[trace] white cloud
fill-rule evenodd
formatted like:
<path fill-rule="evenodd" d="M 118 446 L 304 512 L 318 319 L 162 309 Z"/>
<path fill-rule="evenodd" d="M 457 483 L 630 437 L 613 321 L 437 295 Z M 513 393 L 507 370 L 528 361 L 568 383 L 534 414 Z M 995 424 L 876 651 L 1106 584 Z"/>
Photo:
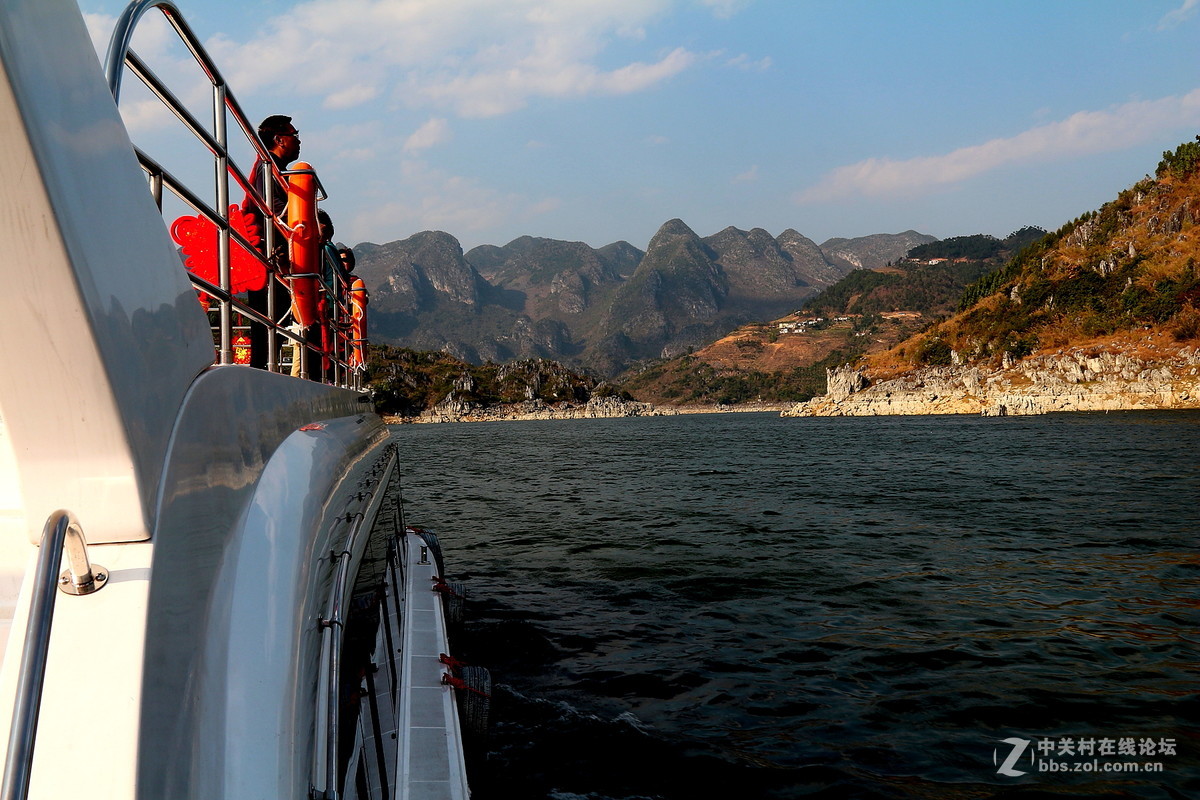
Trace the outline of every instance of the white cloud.
<path fill-rule="evenodd" d="M 331 110 L 342 110 L 361 105 L 376 98 L 379 93 L 378 88 L 372 85 L 360 83 L 351 85 L 327 95 L 323 103 L 324 107 Z"/>
<path fill-rule="evenodd" d="M 699 0 L 700 4 L 711 9 L 713 13 L 717 18 L 726 19 L 730 18 L 736 14 L 740 9 L 748 5 L 749 0 Z"/>
<path fill-rule="evenodd" d="M 757 60 L 753 60 L 746 54 L 741 54 L 726 61 L 726 65 L 732 67 L 745 71 L 754 71 L 763 72 L 768 70 L 772 66 L 773 62 L 769 56 Z"/>
<path fill-rule="evenodd" d="M 815 185 L 796 194 L 796 201 L 803 204 L 856 196 L 887 197 L 919 194 L 941 186 L 957 183 L 1001 167 L 1058 159 L 1065 159 L 1122 149 L 1151 140 L 1164 133 L 1182 126 L 1200 124 L 1200 88 L 1185 95 L 1128 103 L 1103 111 L 1082 111 L 1060 121 L 1038 126 L 1012 137 L 995 139 L 982 144 L 961 148 L 946 154 L 901 160 L 873 158 L 835 169 Z"/>
<path fill-rule="evenodd" d="M 1174 9 L 1163 16 L 1158 25 L 1159 31 L 1172 28 L 1184 22 L 1193 16 L 1200 5 L 1200 0 L 1184 0 L 1183 4 L 1178 8 Z"/>
<path fill-rule="evenodd" d="M 338 158 L 345 161 L 368 161 L 377 157 L 377 154 L 373 148 L 365 147 L 347 148 L 338 151 L 335 155 Z"/>
<path fill-rule="evenodd" d="M 561 199 L 556 197 L 550 197 L 532 204 L 525 209 L 524 218 L 528 219 L 540 216 L 558 210 L 562 205 Z"/>
<path fill-rule="evenodd" d="M 209 120 L 212 92 L 211 83 L 199 69 L 174 30 L 160 13 L 151 11 L 135 29 L 130 47 L 172 91 L 175 95 L 203 124 Z M 159 131 L 179 125 L 178 119 L 161 104 L 127 68 L 122 75 L 120 95 L 122 113 L 127 129 L 136 135 Z M 105 64 L 110 38 L 117 21 L 115 17 L 102 14 L 84 13 L 84 21 L 101 64 Z"/>
<path fill-rule="evenodd" d="M 263 33 L 248 41 L 236 41 L 229 35 L 216 36 L 207 46 L 226 70 L 231 84 L 252 90 L 283 85 L 322 97 L 327 108 L 347 109 L 386 96 L 402 105 L 448 109 L 464 116 L 494 116 L 523 107 L 534 97 L 568 97 L 636 92 L 648 89 L 697 63 L 697 56 L 682 47 L 646 59 L 605 66 L 602 56 L 608 45 L 619 39 L 637 42 L 645 36 L 645 26 L 669 10 L 672 0 L 420 0 L 309 0 L 262 26 Z"/>
<path fill-rule="evenodd" d="M 130 100 L 129 96 L 140 90 L 126 87 L 122 89 L 124 98 L 121 104 L 121 115 L 127 130 L 133 134 L 146 134 L 150 132 L 167 130 L 178 124 L 178 119 L 156 98 Z M 126 88 L 133 91 L 125 91 Z"/>
<path fill-rule="evenodd" d="M 386 135 L 384 125 L 377 120 L 363 123 L 353 124 L 338 124 L 320 131 L 305 144 L 306 154 L 312 153 L 316 160 L 323 162 L 330 158 L 350 162 L 377 160 L 383 155 L 394 151 L 397 147 L 397 137 Z"/>
<path fill-rule="evenodd" d="M 510 112 L 525 106 L 529 98 L 536 96 L 565 98 L 592 95 L 620 95 L 644 90 L 690 67 L 697 60 L 695 55 L 679 47 L 655 63 L 635 62 L 611 71 L 603 71 L 590 64 L 539 58 L 523 59 L 502 70 L 491 70 L 459 75 L 448 80 L 427 84 L 418 91 L 436 106 L 449 106 L 466 117 L 490 117 Z"/>
<path fill-rule="evenodd" d="M 161 13 L 153 11 L 148 13 L 135 29 L 131 46 L 144 60 L 163 57 L 174 43 L 179 41 L 178 37 Z M 89 12 L 83 14 L 85 25 L 102 65 L 105 60 L 111 36 L 117 23 L 117 17 Z"/>
<path fill-rule="evenodd" d="M 110 37 L 116 22 L 116 18 L 108 15 L 84 12 L 83 16 L 90 38 L 102 64 L 105 58 Z"/>
<path fill-rule="evenodd" d="M 388 200 L 353 214 L 349 227 L 353 235 L 365 237 L 375 230 L 440 230 L 452 232 L 457 236 L 467 233 L 482 231 L 517 221 L 529 220 L 559 207 L 559 201 L 554 198 L 532 200 L 520 194 L 498 191 L 470 178 L 448 174 L 418 160 L 409 160 L 401 163 L 399 180 L 387 187 Z"/>
<path fill-rule="evenodd" d="M 431 118 L 407 138 L 402 148 L 407 152 L 413 152 L 430 148 L 448 140 L 451 136 L 451 131 L 446 119 L 442 118 Z"/>
<path fill-rule="evenodd" d="M 731 181 L 735 183 L 745 183 L 757 181 L 759 176 L 759 167 L 757 164 L 752 166 L 747 170 L 735 176 Z"/>

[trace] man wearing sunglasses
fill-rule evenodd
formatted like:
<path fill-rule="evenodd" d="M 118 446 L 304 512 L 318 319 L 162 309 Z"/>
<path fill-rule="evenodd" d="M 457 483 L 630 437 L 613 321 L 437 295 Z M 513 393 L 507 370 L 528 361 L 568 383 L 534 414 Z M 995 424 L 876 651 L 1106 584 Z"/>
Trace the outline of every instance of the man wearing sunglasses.
<path fill-rule="evenodd" d="M 298 131 L 292 123 L 290 115 L 270 115 L 261 122 L 257 133 L 277 169 L 283 170 L 299 158 L 301 145 Z M 286 238 L 276 231 L 274 254 L 267 254 L 265 248 L 267 220 L 248 193 L 243 203 L 243 212 L 252 215 L 258 226 L 264 255 L 273 256 L 278 268 L 286 273 L 288 267 Z M 269 337 L 268 332 L 262 325 L 250 324 L 251 366 L 265 368 L 268 362 L 268 347 L 274 347 L 277 353 L 283 337 Z M 268 291 L 275 291 L 275 308 L 277 316 L 290 305 L 290 293 L 276 281 L 269 286 L 248 292 L 247 303 L 254 309 L 266 315 L 268 307 Z M 265 200 L 267 180 L 273 173 L 260 155 L 256 159 L 248 177 L 251 185 Z M 273 217 L 284 216 L 287 205 L 287 186 L 274 180 L 270 202 Z"/>

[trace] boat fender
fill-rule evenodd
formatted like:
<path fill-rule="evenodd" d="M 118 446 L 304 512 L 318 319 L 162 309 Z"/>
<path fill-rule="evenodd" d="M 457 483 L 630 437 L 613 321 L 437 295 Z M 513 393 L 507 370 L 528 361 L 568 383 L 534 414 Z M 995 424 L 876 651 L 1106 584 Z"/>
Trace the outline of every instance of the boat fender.
<path fill-rule="evenodd" d="M 290 168 L 301 172 L 288 175 L 287 225 L 290 229 L 289 240 L 290 271 L 292 276 L 288 278 L 291 288 L 293 318 L 303 327 L 307 328 L 318 320 L 318 277 L 320 262 L 321 243 L 316 216 L 316 176 L 307 162 L 297 162 Z"/>
<path fill-rule="evenodd" d="M 490 706 L 492 690 L 492 681 L 490 673 L 486 668 L 474 666 L 463 666 L 458 677 L 448 673 L 443 673 L 442 683 L 460 691 L 457 697 L 459 711 L 464 733 L 478 744 L 487 738 L 489 727 Z"/>
<path fill-rule="evenodd" d="M 443 582 L 438 586 L 445 586 L 444 590 L 435 585 L 435 589 L 442 592 L 442 596 L 447 624 L 451 626 L 458 626 L 462 624 L 465 618 L 465 601 L 466 589 L 463 583 L 456 582 L 447 584 Z"/>

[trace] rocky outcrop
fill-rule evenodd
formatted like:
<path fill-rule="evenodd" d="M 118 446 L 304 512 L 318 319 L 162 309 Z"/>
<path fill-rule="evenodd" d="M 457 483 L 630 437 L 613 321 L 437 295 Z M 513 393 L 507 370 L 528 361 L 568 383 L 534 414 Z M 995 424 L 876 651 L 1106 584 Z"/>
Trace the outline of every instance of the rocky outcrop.
<path fill-rule="evenodd" d="M 569 403 L 548 404 L 539 399 L 516 403 L 479 407 L 456 398 L 453 392 L 442 401 L 413 420 L 420 423 L 567 419 L 588 419 L 675 415 L 675 411 L 656 408 L 650 404 L 627 400 L 614 396 L 590 399 L 587 403 Z"/>
<path fill-rule="evenodd" d="M 1200 408 L 1200 349 L 1188 347 L 1168 352 L 1149 348 L 1100 350 L 1092 345 L 1033 357 L 994 369 L 975 366 L 922 368 L 890 380 L 863 386 L 865 375 L 847 367 L 828 371 L 829 393 L 783 411 L 783 416 L 856 416 L 941 414 L 1028 415 L 1062 411 L 1099 411 Z"/>
<path fill-rule="evenodd" d="M 617 290 L 602 322 L 602 340 L 622 335 L 632 348 L 626 358 L 663 357 L 664 352 L 673 345 L 682 348 L 696 344 L 692 327 L 719 323 L 721 310 L 730 290 L 728 278 L 714 258 L 718 255 L 680 219 L 673 219 L 663 225 L 652 239 L 640 264 L 632 277 Z"/>
<path fill-rule="evenodd" d="M 767 301 L 788 306 L 796 305 L 813 292 L 797 272 L 791 257 L 767 231 L 757 227 L 748 232 L 732 226 L 702 240 L 716 255 L 716 259 L 728 279 L 730 300 Z"/>
<path fill-rule="evenodd" d="M 412 313 L 438 299 L 471 308 L 478 306 L 485 283 L 477 271 L 466 260 L 457 239 L 442 231 L 424 231 L 403 240 L 381 246 L 368 244 L 355 247 L 358 264 L 357 271 L 371 287 L 373 310 L 395 313 Z"/>
<path fill-rule="evenodd" d="M 882 267 L 903 257 L 914 247 L 936 241 L 936 237 L 909 230 L 898 234 L 878 234 L 850 239 L 840 238 L 829 239 L 820 245 L 820 249 L 828 262 L 840 266 L 843 275 L 854 269 L 876 269 Z"/>
<path fill-rule="evenodd" d="M 800 281 L 812 287 L 823 288 L 835 283 L 846 274 L 845 266 L 836 266 L 828 261 L 816 243 L 790 227 L 777 237 L 778 246 L 791 257 L 794 270 Z"/>
<path fill-rule="evenodd" d="M 443 421 L 454 421 L 470 415 L 479 409 L 475 404 L 458 396 L 456 392 L 452 391 L 441 401 L 434 406 L 421 413 L 419 420 L 432 422 Z"/>
<path fill-rule="evenodd" d="M 560 315 L 577 315 L 587 309 L 595 300 L 605 298 L 612 292 L 605 289 L 623 280 L 621 271 L 632 257 L 635 266 L 642 252 L 624 242 L 615 243 L 602 250 L 594 249 L 584 243 L 523 236 L 502 247 L 483 245 L 467 252 L 465 257 L 493 287 L 508 295 L 515 301 L 516 293 L 523 296 L 523 310 L 537 318 Z M 544 302 L 548 293 L 551 302 Z"/>
<path fill-rule="evenodd" d="M 852 394 L 866 388 L 870 384 L 864 372 L 855 369 L 847 364 L 841 367 L 826 370 L 827 382 L 827 396 L 833 400 L 844 400 Z"/>

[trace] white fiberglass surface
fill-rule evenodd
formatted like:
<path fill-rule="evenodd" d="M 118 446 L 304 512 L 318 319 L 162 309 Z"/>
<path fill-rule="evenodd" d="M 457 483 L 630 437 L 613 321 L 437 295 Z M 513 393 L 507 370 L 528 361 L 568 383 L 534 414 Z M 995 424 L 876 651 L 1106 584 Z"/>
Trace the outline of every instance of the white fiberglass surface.
<path fill-rule="evenodd" d="M 77 514 L 91 542 L 140 540 L 150 535 L 155 494 L 176 412 L 191 381 L 213 361 L 208 325 L 151 198 L 118 111 L 107 88 L 78 9 L 70 0 L 20 0 L 0 4 L 0 181 L 0 235 L 6 243 L 0 271 L 5 290 L 0 301 L 0 337 L 13 348 L 15 368 L 0 370 L 0 408 L 20 474 L 27 538 L 35 541 L 48 514 L 64 506 Z"/>
<path fill-rule="evenodd" d="M 20 492 L 20 478 L 3 419 L 0 415 L 0 659 L 6 647 L 9 630 L 21 585 L 24 569 L 31 547 L 25 534 L 25 524 Z"/>

